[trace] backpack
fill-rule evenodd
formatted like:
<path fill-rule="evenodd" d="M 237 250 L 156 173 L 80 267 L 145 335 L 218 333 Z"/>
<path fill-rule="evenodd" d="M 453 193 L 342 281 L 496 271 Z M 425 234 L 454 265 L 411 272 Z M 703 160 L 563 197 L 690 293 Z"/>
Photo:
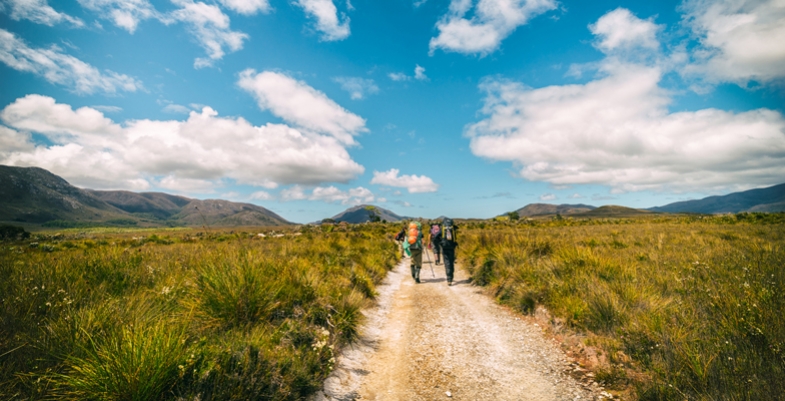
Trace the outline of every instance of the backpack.
<path fill-rule="evenodd" d="M 457 242 L 457 227 L 455 227 L 452 220 L 448 218 L 444 218 L 442 226 L 442 234 L 443 242 L 450 245 L 454 246 Z"/>
<path fill-rule="evenodd" d="M 410 247 L 417 249 L 421 247 L 420 243 L 421 235 L 421 226 L 419 222 L 412 222 L 409 226 L 407 241 L 410 245 Z"/>

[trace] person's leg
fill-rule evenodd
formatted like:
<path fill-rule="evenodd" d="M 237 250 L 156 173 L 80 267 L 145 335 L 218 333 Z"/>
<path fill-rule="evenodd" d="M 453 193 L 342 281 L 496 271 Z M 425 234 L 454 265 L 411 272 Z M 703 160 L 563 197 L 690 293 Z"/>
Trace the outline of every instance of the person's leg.
<path fill-rule="evenodd" d="M 412 249 L 413 272 L 415 280 L 418 284 L 420 282 L 419 278 L 422 265 L 422 255 L 423 249 Z"/>
<path fill-rule="evenodd" d="M 434 250 L 435 264 L 438 265 L 440 264 L 440 256 L 442 252 L 441 251 L 441 247 L 438 245 L 434 245 Z"/>
<path fill-rule="evenodd" d="M 455 249 L 453 248 L 443 248 L 442 251 L 444 261 L 445 271 L 447 277 L 448 285 L 451 285 L 454 275 L 454 271 Z"/>

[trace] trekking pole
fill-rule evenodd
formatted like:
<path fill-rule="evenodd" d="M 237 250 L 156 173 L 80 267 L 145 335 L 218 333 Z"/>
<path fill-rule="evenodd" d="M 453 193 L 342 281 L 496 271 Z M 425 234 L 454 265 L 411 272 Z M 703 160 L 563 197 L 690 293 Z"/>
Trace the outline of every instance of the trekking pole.
<path fill-rule="evenodd" d="M 432 271 L 432 275 L 434 279 L 435 277 L 435 273 L 433 269 L 433 265 L 429 255 L 427 247 L 426 246 L 425 253 L 428 260 L 429 265 Z"/>

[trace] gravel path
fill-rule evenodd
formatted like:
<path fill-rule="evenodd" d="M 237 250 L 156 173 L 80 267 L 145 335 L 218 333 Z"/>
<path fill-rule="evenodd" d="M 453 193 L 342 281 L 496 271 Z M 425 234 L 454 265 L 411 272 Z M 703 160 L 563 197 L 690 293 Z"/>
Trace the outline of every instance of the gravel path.
<path fill-rule="evenodd" d="M 422 284 L 415 284 L 409 275 L 408 259 L 403 260 L 380 287 L 377 306 L 367 311 L 361 341 L 343 351 L 337 362 L 337 368 L 325 382 L 324 390 L 315 397 L 315 401 L 332 400 L 495 400 L 590 400 L 608 397 L 596 383 L 581 383 L 568 374 L 571 362 L 555 344 L 544 336 L 540 327 L 497 305 L 468 282 L 466 274 L 459 268 L 452 287 L 447 287 L 443 265 L 434 266 L 435 278 L 425 257 L 424 268 L 421 273 Z"/>

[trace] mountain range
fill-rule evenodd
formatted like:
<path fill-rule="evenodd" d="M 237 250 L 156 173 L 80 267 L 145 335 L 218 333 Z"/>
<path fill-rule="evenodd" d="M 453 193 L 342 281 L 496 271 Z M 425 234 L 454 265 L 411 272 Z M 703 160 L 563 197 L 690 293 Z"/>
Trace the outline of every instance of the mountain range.
<path fill-rule="evenodd" d="M 157 192 L 103 191 L 76 188 L 58 176 L 38 167 L 14 167 L 0 165 L 0 222 L 16 222 L 68 227 L 83 225 L 190 226 L 270 226 L 293 224 L 262 206 L 216 199 L 201 200 Z M 530 204 L 515 211 L 522 217 L 557 215 L 577 217 L 624 217 L 652 213 L 695 213 L 704 214 L 754 212 L 785 212 L 785 183 L 780 185 L 694 200 L 677 202 L 647 209 L 634 209 L 621 206 L 605 206 L 599 207 L 583 204 Z M 412 218 L 399 215 L 387 209 L 372 205 L 358 205 L 320 222 L 337 222 L 358 223 L 370 221 L 395 222 Z"/>
<path fill-rule="evenodd" d="M 102 191 L 82 189 L 73 186 L 63 179 L 41 168 L 0 166 L 0 221 L 42 224 L 46 225 L 73 226 L 93 224 L 154 226 L 166 225 L 179 226 L 271 226 L 292 224 L 268 209 L 252 204 L 231 202 L 224 200 L 200 200 L 157 192 L 139 193 L 124 191 Z"/>

